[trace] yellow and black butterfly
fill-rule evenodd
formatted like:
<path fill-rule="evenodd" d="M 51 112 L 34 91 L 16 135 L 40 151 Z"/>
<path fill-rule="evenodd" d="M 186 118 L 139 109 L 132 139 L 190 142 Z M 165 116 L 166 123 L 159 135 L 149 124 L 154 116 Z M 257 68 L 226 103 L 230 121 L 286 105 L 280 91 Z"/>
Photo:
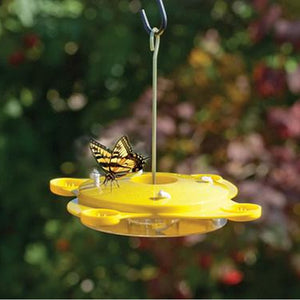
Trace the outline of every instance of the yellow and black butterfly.
<path fill-rule="evenodd" d="M 131 172 L 137 172 L 143 169 L 145 163 L 148 158 L 146 158 L 141 155 L 134 152 L 126 136 L 122 136 L 116 143 L 113 150 L 111 150 L 93 139 L 91 139 L 89 145 L 93 155 L 96 160 L 105 173 L 105 177 L 104 184 L 109 181 L 113 181 Z"/>

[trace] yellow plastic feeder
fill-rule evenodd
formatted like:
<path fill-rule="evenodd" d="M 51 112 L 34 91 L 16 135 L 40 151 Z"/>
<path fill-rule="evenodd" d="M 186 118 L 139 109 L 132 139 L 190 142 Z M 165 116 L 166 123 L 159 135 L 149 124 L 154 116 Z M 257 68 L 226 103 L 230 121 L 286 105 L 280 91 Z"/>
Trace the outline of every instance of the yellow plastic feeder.
<path fill-rule="evenodd" d="M 103 184 L 104 178 L 98 173 L 92 173 L 92 178 L 79 179 L 73 178 L 58 178 L 50 181 L 50 189 L 55 195 L 76 197 L 68 203 L 67 210 L 80 219 L 83 224 L 93 229 L 103 232 L 131 236 L 156 237 L 173 237 L 206 233 L 223 227 L 227 221 L 243 222 L 255 220 L 261 216 L 261 207 L 255 204 L 234 202 L 232 199 L 237 195 L 238 191 L 235 186 L 218 175 L 206 174 L 184 175 L 183 174 L 156 172 L 156 138 L 157 94 L 157 60 L 160 37 L 166 27 L 167 19 L 162 0 L 157 0 L 162 18 L 162 24 L 160 29 L 150 27 L 148 20 L 144 11 L 142 9 L 142 15 L 145 28 L 150 35 L 150 48 L 153 53 L 153 89 L 152 122 L 152 173 L 131 173 L 117 180 L 118 184 L 114 182 Z"/>
<path fill-rule="evenodd" d="M 79 218 L 84 225 L 96 230 L 109 233 L 132 236 L 157 237 L 172 237 L 205 233 L 221 228 L 226 224 L 227 220 L 239 222 L 251 221 L 261 217 L 261 207 L 257 205 L 248 203 L 238 203 L 231 200 L 238 192 L 235 186 L 218 175 L 204 174 L 186 175 L 171 173 L 156 173 L 156 185 L 152 184 L 151 172 L 123 177 L 118 181 L 120 186 L 102 185 L 95 179 L 58 178 L 50 181 L 50 188 L 53 193 L 63 196 L 77 196 L 67 204 L 68 211 Z"/>

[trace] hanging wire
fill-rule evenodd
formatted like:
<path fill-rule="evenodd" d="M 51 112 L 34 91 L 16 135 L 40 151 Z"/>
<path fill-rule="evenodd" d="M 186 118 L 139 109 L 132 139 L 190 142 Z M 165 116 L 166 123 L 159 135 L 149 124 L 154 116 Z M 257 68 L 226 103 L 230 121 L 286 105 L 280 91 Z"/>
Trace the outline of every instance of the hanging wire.
<path fill-rule="evenodd" d="M 152 183 L 155 184 L 156 182 L 156 177 L 157 147 L 157 64 L 158 54 L 160 42 L 160 36 L 156 34 L 159 30 L 155 27 L 151 30 L 150 37 L 150 49 L 153 53 L 152 72 Z"/>
<path fill-rule="evenodd" d="M 160 42 L 160 37 L 166 28 L 167 24 L 167 17 L 165 9 L 162 0 L 157 0 L 161 17 L 161 25 L 159 29 L 155 27 L 151 28 L 148 19 L 144 10 L 141 10 L 141 14 L 142 20 L 144 24 L 145 29 L 150 35 L 150 49 L 153 53 L 152 70 L 152 184 L 156 184 L 156 174 L 157 152 L 157 66 L 158 54 Z"/>

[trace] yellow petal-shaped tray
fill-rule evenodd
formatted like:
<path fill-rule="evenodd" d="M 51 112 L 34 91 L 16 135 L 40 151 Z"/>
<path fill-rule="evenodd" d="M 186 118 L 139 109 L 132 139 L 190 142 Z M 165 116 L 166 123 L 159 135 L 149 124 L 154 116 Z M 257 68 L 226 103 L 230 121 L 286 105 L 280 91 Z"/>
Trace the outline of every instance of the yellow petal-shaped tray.
<path fill-rule="evenodd" d="M 238 191 L 235 186 L 218 175 L 206 174 L 185 175 L 172 173 L 156 173 L 156 185 L 152 185 L 152 173 L 143 173 L 124 177 L 118 180 L 118 184 L 110 182 L 105 185 L 100 185 L 92 179 L 57 178 L 50 181 L 50 188 L 53 193 L 63 196 L 76 196 L 76 198 L 69 202 L 67 208 L 70 213 L 80 218 L 81 222 L 85 225 L 96 230 L 123 235 L 157 237 L 163 237 L 180 236 L 199 233 L 203 233 L 215 230 L 225 225 L 227 220 L 242 222 L 255 220 L 261 216 L 261 207 L 255 204 L 233 202 L 232 198 L 236 196 Z"/>

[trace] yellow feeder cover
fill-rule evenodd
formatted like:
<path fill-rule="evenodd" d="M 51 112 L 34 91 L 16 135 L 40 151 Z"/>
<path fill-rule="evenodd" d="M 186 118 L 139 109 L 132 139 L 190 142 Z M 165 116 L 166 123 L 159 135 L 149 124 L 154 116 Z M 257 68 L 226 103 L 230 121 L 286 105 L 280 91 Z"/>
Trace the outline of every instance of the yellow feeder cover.
<path fill-rule="evenodd" d="M 225 180 L 219 175 L 205 174 L 185 175 L 173 173 L 156 173 L 156 184 L 152 185 L 152 173 L 144 173 L 142 174 L 128 175 L 118 180 L 118 185 L 114 182 L 110 182 L 105 185 L 98 185 L 94 179 L 57 178 L 50 181 L 50 189 L 55 194 L 63 196 L 75 196 L 77 197 L 68 203 L 67 208 L 70 213 L 80 218 L 81 222 L 90 228 L 104 232 L 132 236 L 159 237 L 172 237 L 204 233 L 218 229 L 225 225 L 227 220 L 239 222 L 250 221 L 257 219 L 261 216 L 261 207 L 255 204 L 245 203 L 238 203 L 230 200 L 238 194 L 237 188 L 231 183 Z"/>

